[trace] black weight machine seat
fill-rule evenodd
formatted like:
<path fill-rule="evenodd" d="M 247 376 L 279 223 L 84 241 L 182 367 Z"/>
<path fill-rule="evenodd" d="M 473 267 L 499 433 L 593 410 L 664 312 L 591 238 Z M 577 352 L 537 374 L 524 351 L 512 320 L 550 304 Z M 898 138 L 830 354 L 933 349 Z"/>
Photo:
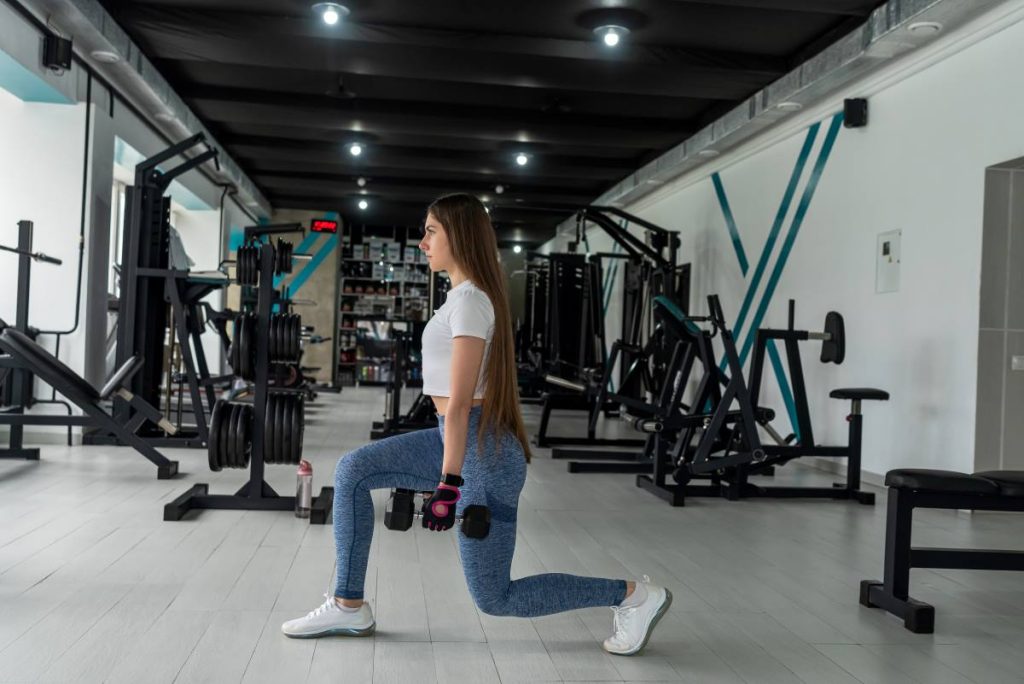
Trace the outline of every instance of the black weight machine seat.
<path fill-rule="evenodd" d="M 932 633 L 934 629 L 934 607 L 909 597 L 910 568 L 1024 570 L 1024 550 L 924 548 L 911 546 L 912 515 L 915 508 L 966 510 L 1024 511 L 1024 471 L 986 471 L 972 474 L 943 470 L 919 469 L 896 469 L 886 474 L 885 484 L 889 486 L 883 581 L 863 580 L 860 585 L 860 604 L 869 607 L 879 607 L 902 619 L 906 628 L 914 633 Z"/>
<path fill-rule="evenodd" d="M 94 426 L 109 430 L 157 466 L 159 479 L 169 479 L 178 473 L 178 462 L 169 460 L 135 433 L 138 428 L 146 419 L 158 424 L 173 435 L 174 429 L 153 406 L 128 391 L 125 386 L 129 379 L 143 367 L 143 359 L 138 356 L 131 357 L 115 372 L 100 391 L 26 335 L 12 327 L 0 331 L 0 350 L 6 353 L 14 366 L 26 368 L 76 405 L 85 413 L 86 417 L 10 415 L 0 415 L 0 424 L 41 425 L 73 425 Z M 137 415 L 127 424 L 123 424 L 114 419 L 99 403 L 118 395 L 135 409 Z"/>
<path fill-rule="evenodd" d="M 844 400 L 870 400 L 887 401 L 890 397 L 888 392 L 882 390 L 871 388 L 842 388 L 831 391 L 829 395 L 832 398 Z"/>

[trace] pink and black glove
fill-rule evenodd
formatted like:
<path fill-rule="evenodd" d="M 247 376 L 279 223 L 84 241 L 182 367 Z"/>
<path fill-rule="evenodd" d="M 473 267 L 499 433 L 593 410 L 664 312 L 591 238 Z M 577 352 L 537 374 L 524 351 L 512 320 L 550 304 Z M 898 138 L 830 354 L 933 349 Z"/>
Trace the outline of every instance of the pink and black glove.
<path fill-rule="evenodd" d="M 462 478 L 449 475 L 445 477 L 446 482 L 440 483 L 430 498 L 424 501 L 422 509 L 422 526 L 433 531 L 443 531 L 451 528 L 455 525 L 456 511 L 456 505 L 461 497 L 459 485 L 446 483 L 457 478 L 458 484 L 462 484 Z"/>

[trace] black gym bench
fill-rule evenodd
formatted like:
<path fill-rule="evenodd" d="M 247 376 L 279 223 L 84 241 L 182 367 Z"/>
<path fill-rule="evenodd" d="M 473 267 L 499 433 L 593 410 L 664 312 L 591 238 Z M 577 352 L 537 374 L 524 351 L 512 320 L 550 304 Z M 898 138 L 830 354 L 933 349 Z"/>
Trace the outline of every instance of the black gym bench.
<path fill-rule="evenodd" d="M 911 546 L 912 515 L 915 508 L 1002 511 L 1024 511 L 1024 471 L 985 471 L 971 475 L 954 471 L 919 469 L 898 469 L 887 472 L 885 484 L 889 486 L 883 581 L 863 580 L 860 585 L 860 604 L 869 607 L 879 607 L 902 619 L 906 628 L 915 633 L 934 633 L 934 607 L 909 597 L 910 568 L 929 568 L 987 570 L 1024 570 L 1024 550 L 922 548 Z"/>
<path fill-rule="evenodd" d="M 143 366 L 143 358 L 135 355 L 121 365 L 102 388 L 98 390 L 25 334 L 13 328 L 8 328 L 0 332 L 0 366 L 26 369 L 52 387 L 81 409 L 86 415 L 82 416 L 26 415 L 19 412 L 0 413 L 0 425 L 51 425 L 65 426 L 72 425 L 96 427 L 109 431 L 134 448 L 158 468 L 158 479 L 170 479 L 178 473 L 178 462 L 169 460 L 136 433 L 148 419 L 173 435 L 175 428 L 153 406 L 128 390 L 125 385 Z M 99 404 L 115 395 L 119 396 L 134 409 L 134 417 L 126 424 L 119 422 Z"/>

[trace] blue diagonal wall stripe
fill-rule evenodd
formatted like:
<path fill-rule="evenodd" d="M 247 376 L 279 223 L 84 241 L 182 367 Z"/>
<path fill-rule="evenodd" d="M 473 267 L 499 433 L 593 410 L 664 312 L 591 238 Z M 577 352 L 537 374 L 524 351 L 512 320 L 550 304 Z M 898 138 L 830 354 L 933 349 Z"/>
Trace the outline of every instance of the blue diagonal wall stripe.
<path fill-rule="evenodd" d="M 745 275 L 749 267 L 749 264 L 743 247 L 741 238 L 724 190 L 719 174 L 716 172 L 712 174 L 712 180 L 718 201 L 722 210 L 726 225 L 732 239 L 733 244 L 742 274 Z"/>
<path fill-rule="evenodd" d="M 743 363 L 754 340 L 754 335 L 760 326 L 778 283 L 817 187 L 819 181 L 832 150 L 843 120 L 843 115 L 841 111 L 834 116 L 800 202 L 795 213 L 791 226 L 782 246 L 780 253 L 767 284 L 764 294 L 748 330 L 740 355 L 740 363 Z"/>
<path fill-rule="evenodd" d="M 769 340 L 766 346 L 788 416 L 798 439 L 800 438 L 795 402 L 774 340 Z M 741 238 L 728 208 L 728 203 L 724 187 L 717 172 L 712 176 L 716 186 L 716 195 L 726 217 L 727 224 L 731 223 L 730 233 L 733 237 L 733 241 L 742 275 L 746 276 L 750 264 L 746 260 Z M 727 359 L 723 359 L 723 364 L 727 363 Z M 734 328 L 734 335 L 738 334 Z M 726 370 L 722 365 L 722 371 Z"/>
<path fill-rule="evenodd" d="M 735 339 L 739 339 L 751 304 L 758 288 L 765 269 L 772 252 L 803 172 L 820 127 L 820 123 L 814 123 L 809 129 L 774 220 L 743 301 L 733 329 Z M 725 366 L 723 361 L 722 370 Z"/>
<path fill-rule="evenodd" d="M 296 276 L 289 286 L 289 296 L 294 296 L 316 270 L 319 266 L 334 250 L 338 243 L 338 238 L 337 234 L 333 234 L 300 272 Z"/>

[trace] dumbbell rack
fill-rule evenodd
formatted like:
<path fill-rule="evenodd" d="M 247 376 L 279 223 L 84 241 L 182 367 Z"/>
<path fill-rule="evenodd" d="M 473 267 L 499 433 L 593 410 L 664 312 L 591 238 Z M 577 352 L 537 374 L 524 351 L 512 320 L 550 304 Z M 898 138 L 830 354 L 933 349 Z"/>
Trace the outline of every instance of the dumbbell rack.
<path fill-rule="evenodd" d="M 253 406 L 253 425 L 258 427 L 252 430 L 252 435 L 249 480 L 234 495 L 209 494 L 209 486 L 204 483 L 197 483 L 173 501 L 164 506 L 164 521 L 180 521 L 188 511 L 194 509 L 261 510 L 295 510 L 296 497 L 279 495 L 264 479 L 264 430 L 268 401 L 270 323 L 275 265 L 275 249 L 273 245 L 262 244 L 259 255 L 259 265 L 255 370 L 255 392 Z M 310 515 L 310 524 L 325 524 L 333 503 L 333 487 L 323 487 L 319 496 L 313 498 Z"/>

